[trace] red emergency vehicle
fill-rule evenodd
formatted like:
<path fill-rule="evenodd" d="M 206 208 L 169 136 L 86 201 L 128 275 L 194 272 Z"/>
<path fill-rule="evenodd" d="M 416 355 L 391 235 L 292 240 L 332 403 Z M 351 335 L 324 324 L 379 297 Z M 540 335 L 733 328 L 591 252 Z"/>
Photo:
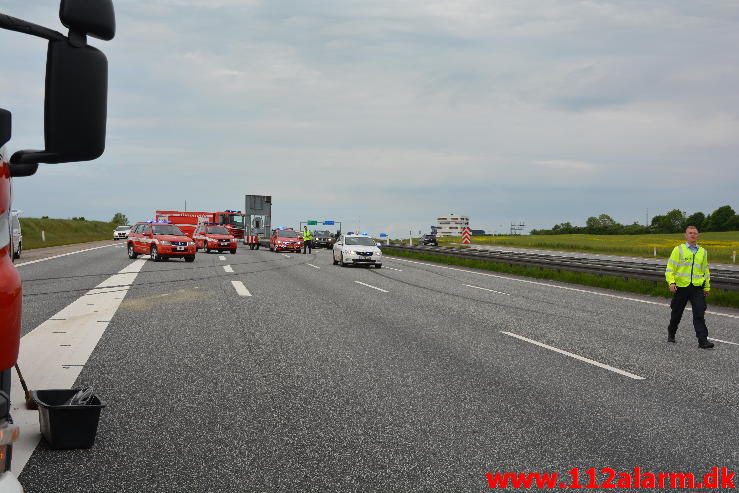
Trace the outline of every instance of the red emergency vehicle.
<path fill-rule="evenodd" d="M 299 233 L 290 228 L 278 229 L 274 230 L 270 239 L 270 251 L 278 252 L 283 250 L 287 250 L 299 253 L 303 246 L 303 239 L 302 234 Z"/>
<path fill-rule="evenodd" d="M 192 238 L 195 242 L 196 248 L 202 248 L 207 254 L 212 250 L 220 252 L 228 251 L 232 254 L 236 254 L 237 250 L 237 240 L 230 234 L 225 226 L 214 223 L 202 223 L 198 225 Z"/>
<path fill-rule="evenodd" d="M 242 211 L 230 210 L 215 212 L 191 211 L 161 210 L 155 211 L 155 220 L 160 221 L 167 221 L 179 227 L 185 235 L 192 237 L 198 224 L 203 223 L 213 223 L 225 226 L 233 237 L 237 239 L 244 239 L 244 226 Z"/>

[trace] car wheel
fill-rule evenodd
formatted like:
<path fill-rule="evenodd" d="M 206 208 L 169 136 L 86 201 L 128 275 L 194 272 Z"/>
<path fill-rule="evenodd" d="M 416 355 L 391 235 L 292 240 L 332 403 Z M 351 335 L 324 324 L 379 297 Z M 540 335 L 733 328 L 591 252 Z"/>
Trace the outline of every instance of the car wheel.
<path fill-rule="evenodd" d="M 190 255 L 192 256 L 186 256 L 185 259 L 186 262 L 194 262 L 195 260 L 195 255 Z"/>
<path fill-rule="evenodd" d="M 333 265 L 337 265 L 338 263 L 338 262 L 335 257 L 335 256 L 332 251 L 332 257 Z"/>
<path fill-rule="evenodd" d="M 158 262 L 160 261 L 160 257 L 159 257 L 157 248 L 156 246 L 152 246 L 151 248 L 150 255 L 151 260 L 155 261 L 153 262 Z"/>
<path fill-rule="evenodd" d="M 375 268 L 378 269 L 382 268 L 382 264 L 375 264 Z"/>
<path fill-rule="evenodd" d="M 129 244 L 128 247 L 128 257 L 131 259 L 135 259 L 138 257 L 138 253 L 135 252 L 133 246 L 133 244 Z"/>
<path fill-rule="evenodd" d="M 346 267 L 347 265 L 344 261 L 343 256 L 343 252 L 340 256 L 339 263 L 341 267 Z"/>
<path fill-rule="evenodd" d="M 257 243 L 255 247 L 256 250 L 259 250 L 260 246 L 258 243 Z"/>
<path fill-rule="evenodd" d="M 270 250 L 271 252 L 274 251 L 273 247 L 271 246 L 270 245 Z"/>
<path fill-rule="evenodd" d="M 21 257 L 22 249 L 22 242 L 19 242 L 17 250 L 14 252 L 13 257 L 14 259 L 18 259 Z"/>
<path fill-rule="evenodd" d="M 231 250 L 230 251 L 231 254 L 236 254 L 237 252 L 237 250 L 235 249 Z"/>

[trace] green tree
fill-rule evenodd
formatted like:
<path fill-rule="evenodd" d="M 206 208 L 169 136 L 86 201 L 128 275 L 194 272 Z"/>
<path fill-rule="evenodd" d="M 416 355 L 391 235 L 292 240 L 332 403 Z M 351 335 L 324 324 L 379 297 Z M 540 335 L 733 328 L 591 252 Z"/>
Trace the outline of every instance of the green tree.
<path fill-rule="evenodd" d="M 652 228 L 655 232 L 672 233 L 681 232 L 685 227 L 686 216 L 684 212 L 677 209 L 674 209 L 663 215 L 654 216 L 651 223 Z"/>
<path fill-rule="evenodd" d="M 706 222 L 705 229 L 708 231 L 729 231 L 732 227 L 733 219 L 736 214 L 732 207 L 728 205 L 720 207 L 714 211 Z"/>
<path fill-rule="evenodd" d="M 686 226 L 691 225 L 695 226 L 701 232 L 704 228 L 704 224 L 706 221 L 705 215 L 701 212 L 697 212 L 687 217 L 685 222 Z"/>
<path fill-rule="evenodd" d="M 128 219 L 126 215 L 120 212 L 116 212 L 111 221 L 113 224 L 118 225 L 125 225 L 129 224 Z"/>

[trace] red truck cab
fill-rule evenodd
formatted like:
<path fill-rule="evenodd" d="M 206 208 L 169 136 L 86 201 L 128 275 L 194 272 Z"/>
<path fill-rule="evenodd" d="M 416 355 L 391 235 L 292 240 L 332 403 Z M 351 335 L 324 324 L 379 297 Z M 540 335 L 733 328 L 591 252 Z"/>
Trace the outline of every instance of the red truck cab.
<path fill-rule="evenodd" d="M 27 177 L 36 173 L 41 162 L 51 164 L 94 160 L 104 153 L 106 139 L 108 64 L 106 56 L 99 50 L 88 43 L 88 37 L 111 41 L 115 34 L 115 16 L 112 0 L 61 0 L 59 10 L 59 21 L 70 32 L 66 35 L 46 27 L 0 13 L 0 29 L 19 32 L 47 41 L 44 104 L 44 147 L 40 150 L 19 150 L 9 157 L 4 146 L 11 138 L 11 113 L 0 107 L 0 490 L 15 492 L 23 490 L 10 470 L 13 443 L 17 438 L 19 430 L 10 417 L 10 371 L 17 361 L 19 351 L 22 295 L 20 277 L 12 264 L 11 253 L 11 178 Z M 14 77 L 3 77 L 12 84 Z"/>

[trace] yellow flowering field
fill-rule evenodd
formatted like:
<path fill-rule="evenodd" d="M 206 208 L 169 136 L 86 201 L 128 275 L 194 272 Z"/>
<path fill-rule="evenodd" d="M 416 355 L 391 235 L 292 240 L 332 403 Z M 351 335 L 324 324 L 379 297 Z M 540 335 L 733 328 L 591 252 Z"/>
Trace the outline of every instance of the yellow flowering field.
<path fill-rule="evenodd" d="M 656 256 L 666 258 L 671 253 L 672 248 L 684 240 L 683 234 L 614 235 L 600 235 L 572 234 L 570 235 L 531 235 L 509 236 L 472 236 L 472 244 L 497 245 L 517 247 L 611 254 L 640 257 L 654 257 L 656 248 Z M 710 262 L 731 263 L 734 252 L 739 256 L 739 230 L 729 232 L 714 232 L 700 233 L 699 244 L 708 250 Z M 439 239 L 441 244 L 458 244 L 461 237 L 445 237 Z"/>

